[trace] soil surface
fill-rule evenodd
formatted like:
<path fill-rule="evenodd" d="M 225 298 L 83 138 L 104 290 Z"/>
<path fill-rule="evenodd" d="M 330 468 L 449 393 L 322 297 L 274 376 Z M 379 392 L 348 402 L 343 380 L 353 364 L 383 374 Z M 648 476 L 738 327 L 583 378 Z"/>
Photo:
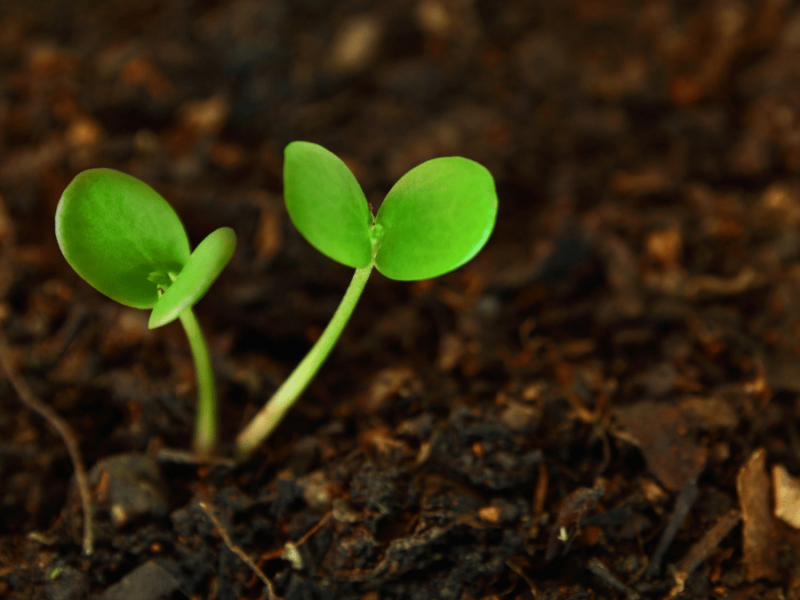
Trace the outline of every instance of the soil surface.
<path fill-rule="evenodd" d="M 81 553 L 82 512 L 67 448 L 48 422 L 23 405 L 7 377 L 0 378 L 0 597 L 14 599 L 403 599 L 800 598 L 800 44 L 800 7 L 788 0 L 414 0 L 74 0 L 4 1 L 0 7 L 0 320 L 12 371 L 72 427 L 88 470 L 95 518 L 95 553 Z M 221 404 L 223 455 L 230 455 L 233 439 L 310 348 L 337 306 L 353 272 L 315 252 L 293 228 L 282 202 L 282 150 L 296 138 L 320 143 L 346 160 L 375 208 L 400 175 L 428 158 L 459 154 L 483 163 L 495 175 L 501 205 L 496 229 L 486 248 L 468 265 L 435 280 L 403 284 L 374 274 L 345 333 L 320 373 L 274 435 L 245 465 L 195 464 L 163 451 L 189 448 L 196 390 L 189 347 L 179 324 L 148 331 L 147 312 L 121 307 L 88 286 L 68 267 L 55 242 L 53 216 L 62 190 L 81 169 L 103 166 L 122 170 L 149 182 L 177 209 L 194 245 L 219 226 L 232 226 L 240 239 L 234 259 L 195 310 L 211 345 Z"/>

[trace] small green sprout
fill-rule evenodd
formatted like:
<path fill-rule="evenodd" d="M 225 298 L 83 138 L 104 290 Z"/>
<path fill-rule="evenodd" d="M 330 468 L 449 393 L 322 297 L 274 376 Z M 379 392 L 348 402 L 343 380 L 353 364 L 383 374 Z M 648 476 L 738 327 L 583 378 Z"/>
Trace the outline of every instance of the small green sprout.
<path fill-rule="evenodd" d="M 323 254 L 357 270 L 344 297 L 326 329 L 305 358 L 237 438 L 236 449 L 240 459 L 246 458 L 276 427 L 319 369 L 339 337 L 354 309 L 373 267 L 391 279 L 408 281 L 433 278 L 455 269 L 472 259 L 486 243 L 494 227 L 498 203 L 493 177 L 486 168 L 461 156 L 431 159 L 406 173 L 387 194 L 376 216 L 372 214 L 364 194 L 353 174 L 339 158 L 319 145 L 306 142 L 293 142 L 285 149 L 284 194 L 289 217 L 306 239 Z"/>
<path fill-rule="evenodd" d="M 81 277 L 103 294 L 124 305 L 142 309 L 152 309 L 148 327 L 153 329 L 179 319 L 189 340 L 198 380 L 198 406 L 193 445 L 195 453 L 209 456 L 217 445 L 216 393 L 209 351 L 191 307 L 203 296 L 231 258 L 235 248 L 236 236 L 232 229 L 224 227 L 212 232 L 191 253 L 188 237 L 175 211 L 155 190 L 136 178 L 115 170 L 101 168 L 82 171 L 66 188 L 58 204 L 55 218 L 57 242 L 66 260 Z"/>

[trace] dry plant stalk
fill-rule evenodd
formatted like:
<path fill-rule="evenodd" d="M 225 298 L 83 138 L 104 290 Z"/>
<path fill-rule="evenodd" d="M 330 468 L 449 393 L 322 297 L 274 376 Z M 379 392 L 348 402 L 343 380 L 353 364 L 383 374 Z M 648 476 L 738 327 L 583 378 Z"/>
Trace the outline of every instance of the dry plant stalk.
<path fill-rule="evenodd" d="M 30 388 L 26 382 L 15 370 L 9 347 L 4 335 L 0 332 L 0 362 L 9 380 L 19 396 L 20 400 L 29 408 L 41 415 L 64 441 L 75 471 L 75 476 L 84 515 L 83 524 L 83 551 L 87 556 L 93 554 L 93 528 L 92 511 L 89 488 L 86 472 L 83 464 L 77 439 L 68 424 L 47 405 L 40 400 Z"/>

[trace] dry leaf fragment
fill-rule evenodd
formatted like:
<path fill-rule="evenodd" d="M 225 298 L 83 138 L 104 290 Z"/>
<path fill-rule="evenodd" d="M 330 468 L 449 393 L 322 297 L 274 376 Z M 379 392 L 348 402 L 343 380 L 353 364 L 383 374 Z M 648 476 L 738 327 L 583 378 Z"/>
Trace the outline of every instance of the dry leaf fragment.
<path fill-rule="evenodd" d="M 646 400 L 636 404 L 616 408 L 614 414 L 632 441 L 638 444 L 650 470 L 667 489 L 674 492 L 682 490 L 688 482 L 694 481 L 703 470 L 706 463 L 706 450 L 697 444 L 687 434 L 688 426 L 681 411 L 671 404 Z"/>

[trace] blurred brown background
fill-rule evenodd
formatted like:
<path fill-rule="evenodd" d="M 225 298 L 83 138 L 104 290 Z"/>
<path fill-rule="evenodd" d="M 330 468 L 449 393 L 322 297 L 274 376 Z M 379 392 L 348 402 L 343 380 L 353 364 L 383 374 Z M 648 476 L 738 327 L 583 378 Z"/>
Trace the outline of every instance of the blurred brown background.
<path fill-rule="evenodd" d="M 20 373 L 75 429 L 89 466 L 116 454 L 187 446 L 194 409 L 194 375 L 187 345 L 176 325 L 148 332 L 145 312 L 115 306 L 78 279 L 58 252 L 53 231 L 54 209 L 64 187 L 83 168 L 106 166 L 130 172 L 158 189 L 177 209 L 194 245 L 217 226 L 232 226 L 239 236 L 238 254 L 197 309 L 218 368 L 224 437 L 228 442 L 309 349 L 335 309 L 351 273 L 308 247 L 288 220 L 282 199 L 282 148 L 296 138 L 320 143 L 346 160 L 375 208 L 401 174 L 431 157 L 460 154 L 485 164 L 495 176 L 501 201 L 497 228 L 487 247 L 471 264 L 434 282 L 396 283 L 375 275 L 338 347 L 287 422 L 247 468 L 219 470 L 162 464 L 170 513 L 119 531 L 99 507 L 100 551 L 94 559 L 80 558 L 68 527 L 77 508 L 68 500 L 71 465 L 60 441 L 38 417 L 22 409 L 11 386 L 0 380 L 0 591 L 21 598 L 99 594 L 147 560 L 168 560 L 179 571 L 173 592 L 194 598 L 259 598 L 261 584 L 225 549 L 196 503 L 203 496 L 218 506 L 238 543 L 261 563 L 285 598 L 663 598 L 687 583 L 686 597 L 800 597 L 799 539 L 791 524 L 773 515 L 775 499 L 795 481 L 768 477 L 773 467 L 799 472 L 800 365 L 800 6 L 786 0 L 558 0 L 238 0 L 4 1 L 0 11 L 0 316 Z M 317 525 L 330 510 L 334 515 L 304 547 L 305 566 L 297 569 L 274 552 Z M 689 502 L 688 516 L 659 557 L 656 547 L 677 502 Z M 24 537 L 33 530 L 50 532 L 52 548 Z M 70 579 L 46 578 L 55 566 L 70 568 Z M 702 539 L 721 518 L 727 530 Z"/>

